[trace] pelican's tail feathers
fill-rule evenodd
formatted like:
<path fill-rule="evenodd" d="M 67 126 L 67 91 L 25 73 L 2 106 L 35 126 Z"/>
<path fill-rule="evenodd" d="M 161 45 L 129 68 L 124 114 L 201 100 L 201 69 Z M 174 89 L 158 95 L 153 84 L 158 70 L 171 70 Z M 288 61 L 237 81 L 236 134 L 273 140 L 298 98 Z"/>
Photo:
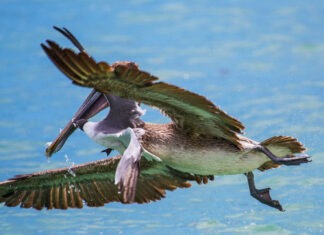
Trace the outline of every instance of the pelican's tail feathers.
<path fill-rule="evenodd" d="M 261 145 L 268 148 L 275 155 L 284 157 L 285 156 L 291 154 L 301 153 L 305 151 L 306 149 L 303 145 L 303 144 L 299 142 L 296 138 L 288 136 L 274 136 L 261 142 Z M 279 167 L 281 164 L 276 163 L 272 161 L 265 162 L 261 167 L 257 168 L 262 171 L 270 169 Z"/>
<path fill-rule="evenodd" d="M 274 136 L 262 142 L 261 141 L 261 145 L 267 147 L 267 148 L 276 147 L 286 148 L 286 149 L 290 150 L 290 153 L 300 153 L 306 150 L 302 143 L 299 142 L 296 138 L 288 136 Z"/>

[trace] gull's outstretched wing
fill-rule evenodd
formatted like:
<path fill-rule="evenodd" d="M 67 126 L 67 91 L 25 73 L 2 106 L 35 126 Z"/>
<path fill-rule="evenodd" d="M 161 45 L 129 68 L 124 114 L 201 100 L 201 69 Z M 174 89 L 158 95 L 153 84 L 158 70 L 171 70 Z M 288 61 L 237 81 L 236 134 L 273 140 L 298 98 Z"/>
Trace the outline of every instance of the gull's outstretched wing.
<path fill-rule="evenodd" d="M 48 56 L 59 69 L 76 84 L 87 87 L 91 87 L 102 93 L 108 93 L 147 104 L 158 108 L 172 119 L 179 127 L 194 133 L 218 137 L 229 140 L 239 148 L 242 148 L 237 134 L 242 132 L 244 128 L 241 122 L 228 115 L 204 97 L 167 83 L 156 81 L 159 79 L 146 72 L 140 70 L 134 63 L 128 62 L 117 62 L 111 66 L 105 62 L 97 62 L 85 52 L 77 53 L 70 49 L 64 49 L 59 46 L 53 41 L 47 40 L 47 45 L 43 44 L 41 45 Z"/>
<path fill-rule="evenodd" d="M 114 183 L 115 171 L 121 156 L 112 158 L 75 166 L 71 168 L 65 168 L 24 175 L 19 175 L 6 181 L 0 183 L 0 203 L 5 203 L 6 206 L 14 207 L 20 205 L 21 207 L 28 208 L 43 209 L 41 208 L 53 209 L 82 208 L 84 204 L 91 207 L 98 207 L 110 202 L 123 202 L 123 195 L 119 194 L 117 187 Z M 138 180 L 134 202 L 139 203 L 147 203 L 151 201 L 159 200 L 165 196 L 167 190 L 173 190 L 177 188 L 186 188 L 191 186 L 187 180 L 198 180 L 199 176 L 178 172 L 161 164 L 154 161 L 148 161 L 143 158 L 140 163 L 141 171 Z M 204 176 L 204 180 L 213 179 L 208 177 Z"/>

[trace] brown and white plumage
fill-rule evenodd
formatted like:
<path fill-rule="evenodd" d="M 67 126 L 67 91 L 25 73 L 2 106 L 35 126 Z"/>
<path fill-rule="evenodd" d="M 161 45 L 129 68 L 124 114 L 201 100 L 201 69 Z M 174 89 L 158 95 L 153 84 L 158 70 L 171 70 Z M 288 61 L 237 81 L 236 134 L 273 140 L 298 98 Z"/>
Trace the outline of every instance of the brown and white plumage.
<path fill-rule="evenodd" d="M 158 82 L 158 78 L 144 71 L 141 71 L 133 62 L 119 62 L 115 63 L 111 66 L 105 62 L 97 62 L 85 52 L 76 53 L 70 49 L 61 49 L 54 41 L 47 40 L 48 46 L 42 44 L 43 48 L 49 57 L 62 72 L 76 84 L 83 86 L 91 87 L 103 93 L 107 93 L 144 103 L 158 108 L 167 115 L 182 129 L 191 133 L 220 137 L 230 141 L 239 148 L 242 148 L 241 144 L 237 135 L 243 132 L 244 127 L 242 123 L 227 114 L 204 97 L 170 84 L 162 82 Z"/>
<path fill-rule="evenodd" d="M 114 183 L 114 174 L 121 156 L 116 157 L 60 169 L 50 170 L 31 174 L 19 175 L 6 181 L 0 183 L 0 202 L 10 207 L 19 206 L 26 208 L 44 209 L 42 208 L 53 209 L 82 208 L 84 204 L 90 207 L 98 207 L 110 202 L 124 202 L 123 194 L 118 193 L 117 187 Z M 187 180 L 195 180 L 200 183 L 202 181 L 207 182 L 212 177 L 203 177 L 182 173 L 153 161 L 149 161 L 142 159 L 140 163 L 141 169 L 141 173 L 138 179 L 136 193 L 134 203 L 146 203 L 164 198 L 167 190 L 174 190 L 177 188 L 187 188 L 192 185 Z"/>
<path fill-rule="evenodd" d="M 117 188 L 113 183 L 113 176 L 116 170 L 119 157 L 87 164 L 72 169 L 78 175 L 74 178 L 68 177 L 72 183 L 81 192 L 70 195 L 78 200 L 74 203 L 67 193 L 70 188 L 70 181 L 61 177 L 66 173 L 66 169 L 20 176 L 10 180 L 0 183 L 0 202 L 4 202 L 9 206 L 14 206 L 20 203 L 25 207 L 46 208 L 66 208 L 75 204 L 80 205 L 80 200 L 85 200 L 88 205 L 98 206 L 110 201 L 135 202 L 141 203 L 159 199 L 164 196 L 165 189 L 173 189 L 177 187 L 188 187 L 186 180 L 194 180 L 205 183 L 215 175 L 234 174 L 246 174 L 251 195 L 261 202 L 277 209 L 282 210 L 280 202 L 271 199 L 268 188 L 259 190 L 255 188 L 252 171 L 256 169 L 265 170 L 278 167 L 282 164 L 289 165 L 297 165 L 309 162 L 309 155 L 293 155 L 304 152 L 305 148 L 296 138 L 284 136 L 274 136 L 262 142 L 254 141 L 242 135 L 244 127 L 242 123 L 227 114 L 204 97 L 163 82 L 159 82 L 157 78 L 144 71 L 140 70 L 136 64 L 131 62 L 118 62 L 111 65 L 105 62 L 97 62 L 87 54 L 82 46 L 68 30 L 55 28 L 69 38 L 81 52 L 77 53 L 70 49 L 63 49 L 54 42 L 49 40 L 41 46 L 53 63 L 69 78 L 76 84 L 94 89 L 84 104 L 89 103 L 88 99 L 93 101 L 89 108 L 82 107 L 74 117 L 79 120 L 72 120 L 54 142 L 47 150 L 48 156 L 60 149 L 69 135 L 76 129 L 70 125 L 78 123 L 81 130 L 85 124 L 85 132 L 94 140 L 99 143 L 104 143 L 108 146 L 118 139 L 119 132 L 109 136 L 95 127 L 122 126 L 122 132 L 128 128 L 135 131 L 136 127 L 128 126 L 117 118 L 109 120 L 109 114 L 102 122 L 84 124 L 87 119 L 109 105 L 104 102 L 101 96 L 113 96 L 117 99 L 127 99 L 133 102 L 141 102 L 158 108 L 172 119 L 172 124 L 158 124 L 144 123 L 139 127 L 144 133 L 135 137 L 137 146 L 159 158 L 162 162 L 140 160 L 141 167 L 127 167 L 136 165 L 140 158 L 141 153 L 137 152 L 137 158 L 125 158 L 131 154 L 133 145 L 129 142 L 118 152 L 129 150 L 126 157 L 122 157 L 120 163 L 125 159 L 136 159 L 130 164 L 121 164 L 126 169 L 120 172 L 126 181 L 122 195 L 118 195 Z M 114 105 L 126 105 L 125 101 L 119 101 Z M 127 120 L 127 115 L 120 113 L 123 118 Z M 95 94 L 99 95 L 94 99 L 90 98 Z M 46 187 L 34 186 L 38 184 Z"/>

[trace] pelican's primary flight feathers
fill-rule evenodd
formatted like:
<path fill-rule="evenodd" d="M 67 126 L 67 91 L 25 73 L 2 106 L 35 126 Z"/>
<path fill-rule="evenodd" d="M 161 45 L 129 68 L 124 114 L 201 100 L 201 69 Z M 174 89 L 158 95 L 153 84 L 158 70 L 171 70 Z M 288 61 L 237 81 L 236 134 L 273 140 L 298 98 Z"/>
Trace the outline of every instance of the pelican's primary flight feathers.
<path fill-rule="evenodd" d="M 33 207 L 39 209 L 44 208 L 57 208 L 80 207 L 82 199 L 90 206 L 99 206 L 111 201 L 120 201 L 124 203 L 143 202 L 159 199 L 165 195 L 165 189 L 173 190 L 177 187 L 190 187 L 188 180 L 207 183 L 208 179 L 212 180 L 214 175 L 243 174 L 247 176 L 248 184 L 251 195 L 261 202 L 279 210 L 283 210 L 279 202 L 270 197 L 269 188 L 259 189 L 255 188 L 253 170 L 258 169 L 262 171 L 283 165 L 296 165 L 309 162 L 309 156 L 301 153 L 306 149 L 295 138 L 287 136 L 274 136 L 262 142 L 258 142 L 243 136 L 243 124 L 220 109 L 204 97 L 175 86 L 159 81 L 157 77 L 139 69 L 134 62 L 117 62 L 111 65 L 105 62 L 97 62 L 87 53 L 79 42 L 66 28 L 53 27 L 69 39 L 78 48 L 79 53 L 67 48 L 61 48 L 56 42 L 49 40 L 41 45 L 52 62 L 75 84 L 93 89 L 88 97 L 54 142 L 47 149 L 45 155 L 49 156 L 61 149 L 68 137 L 78 127 L 96 142 L 106 147 L 105 151 L 108 156 L 112 149 L 117 150 L 121 155 L 108 160 L 94 162 L 72 168 L 75 176 L 68 175 L 68 168 L 18 176 L 0 183 L 0 201 L 9 206 Z M 143 122 L 140 118 L 143 112 L 138 103 L 143 103 L 158 108 L 173 121 L 168 124 L 156 124 Z M 110 111 L 105 119 L 99 122 L 92 122 L 87 120 L 108 106 Z"/>
<path fill-rule="evenodd" d="M 43 208 L 52 209 L 82 208 L 84 204 L 91 207 L 98 207 L 110 202 L 123 202 L 122 195 L 118 193 L 117 187 L 114 183 L 114 176 L 117 165 L 120 160 L 121 156 L 115 157 L 66 168 L 52 170 L 30 174 L 19 175 L 5 181 L 0 184 L 0 201 L 11 207 L 19 205 L 24 208 L 34 208 L 39 210 Z M 196 180 L 199 184 L 203 181 L 207 182 L 210 177 L 201 177 L 176 171 L 163 165 L 155 161 L 148 161 L 143 159 L 140 161 L 141 173 L 138 178 L 136 193 L 134 198 L 134 202 L 139 203 L 147 203 L 151 201 L 159 200 L 165 196 L 165 190 L 173 190 L 177 188 L 186 188 L 191 186 L 188 180 Z"/>

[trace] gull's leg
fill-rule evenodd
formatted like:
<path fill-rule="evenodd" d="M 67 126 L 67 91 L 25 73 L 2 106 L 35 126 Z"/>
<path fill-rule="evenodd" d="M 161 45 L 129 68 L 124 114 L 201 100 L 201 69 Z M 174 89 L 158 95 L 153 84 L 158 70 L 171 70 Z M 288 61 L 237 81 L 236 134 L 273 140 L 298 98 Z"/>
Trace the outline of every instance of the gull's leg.
<path fill-rule="evenodd" d="M 270 188 L 258 189 L 256 189 L 254 180 L 254 176 L 252 172 L 249 172 L 245 174 L 247 178 L 250 192 L 251 196 L 253 197 L 262 203 L 275 208 L 281 211 L 284 211 L 279 201 L 275 200 L 272 200 L 272 199 L 269 192 L 270 190 Z"/>
<path fill-rule="evenodd" d="M 265 147 L 260 145 L 256 149 L 261 152 L 265 154 L 268 157 L 274 162 L 279 164 L 288 165 L 298 165 L 302 163 L 307 163 L 311 161 L 310 159 L 309 161 L 310 156 L 306 154 L 302 154 L 298 156 L 292 155 L 288 155 L 284 157 L 278 157 L 273 154 L 269 149 Z"/>

